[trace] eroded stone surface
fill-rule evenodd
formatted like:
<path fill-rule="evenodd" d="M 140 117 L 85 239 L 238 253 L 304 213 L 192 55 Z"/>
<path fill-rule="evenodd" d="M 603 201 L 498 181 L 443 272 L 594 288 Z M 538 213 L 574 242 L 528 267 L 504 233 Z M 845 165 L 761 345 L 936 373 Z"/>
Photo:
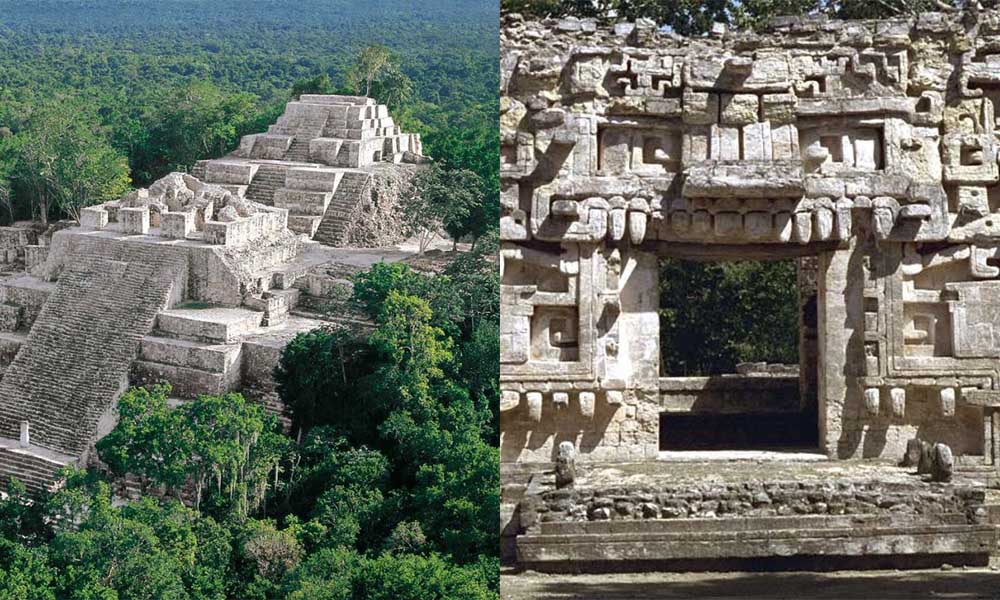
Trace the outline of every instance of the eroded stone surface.
<path fill-rule="evenodd" d="M 659 378 L 657 260 L 664 255 L 710 259 L 801 257 L 813 275 L 800 277 L 805 307 L 811 300 L 816 322 L 803 327 L 802 395 L 814 403 L 821 450 L 831 458 L 872 457 L 899 459 L 914 436 L 992 464 L 1000 451 L 996 414 L 1000 396 L 1000 195 L 995 108 L 1000 99 L 1000 12 L 984 11 L 865 22 L 838 22 L 806 18 L 778 19 L 760 33 L 732 32 L 695 40 L 656 31 L 650 22 L 605 27 L 586 20 L 527 22 L 515 15 L 505 16 L 501 36 L 502 315 L 501 319 L 502 461 L 553 461 L 560 442 L 571 441 L 581 461 L 652 460 L 658 456 L 658 418 L 667 405 L 678 408 L 674 386 Z"/>

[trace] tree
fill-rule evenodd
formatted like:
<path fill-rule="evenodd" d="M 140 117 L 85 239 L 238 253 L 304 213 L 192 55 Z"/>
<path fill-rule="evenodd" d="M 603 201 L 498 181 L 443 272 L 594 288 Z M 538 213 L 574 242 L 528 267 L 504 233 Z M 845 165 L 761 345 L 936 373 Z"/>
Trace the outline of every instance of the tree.
<path fill-rule="evenodd" d="M 290 483 L 289 498 L 295 514 L 309 517 L 314 522 L 323 525 L 322 545 L 329 547 L 369 548 L 380 541 L 381 532 L 378 524 L 383 509 L 384 495 L 389 486 L 390 467 L 387 459 L 379 452 L 362 446 L 351 448 L 346 439 L 330 427 L 318 427 L 311 431 L 299 451 L 301 462 L 294 481 Z"/>
<path fill-rule="evenodd" d="M 16 141 L 9 129 L 4 128 L 0 133 L 0 205 L 6 208 L 10 216 L 10 221 L 14 221 L 13 200 L 13 178 L 16 166 L 17 154 L 15 146 Z"/>
<path fill-rule="evenodd" d="M 91 106 L 79 101 L 67 98 L 60 98 L 39 106 L 31 115 L 27 127 L 16 134 L 17 163 L 14 178 L 30 199 L 33 210 L 43 225 L 47 225 L 54 208 L 61 209 L 64 213 L 78 220 L 80 208 L 114 199 L 122 195 L 129 187 L 130 181 L 126 159 L 111 148 Z"/>
<path fill-rule="evenodd" d="M 743 29 L 757 28 L 774 16 L 785 15 L 825 14 L 842 19 L 878 19 L 904 15 L 916 15 L 928 11 L 956 11 L 974 4 L 967 0 L 704 0 L 557 0 L 500 0 L 503 12 L 515 12 L 535 17 L 574 15 L 582 17 L 615 18 L 635 21 L 640 18 L 652 19 L 659 25 L 666 25 L 679 34 L 696 35 L 708 32 L 714 22 L 731 24 Z M 996 4 L 985 1 L 984 5 Z"/>
<path fill-rule="evenodd" d="M 211 508 L 217 512 L 245 517 L 263 501 L 269 486 L 270 476 L 277 469 L 288 442 L 279 432 L 276 420 L 265 413 L 261 406 L 249 403 L 239 394 L 231 393 L 220 396 L 205 395 L 172 410 L 165 403 L 171 389 L 164 385 L 151 388 L 132 388 L 119 400 L 119 421 L 115 428 L 97 444 L 99 454 L 115 475 L 136 474 L 162 487 L 179 497 L 183 484 L 192 483 L 195 489 L 195 508 L 201 508 L 205 491 L 211 492 Z"/>
<path fill-rule="evenodd" d="M 412 80 L 399 69 L 398 62 L 388 48 L 382 45 L 377 44 L 367 46 L 361 50 L 347 74 L 347 85 L 354 93 L 374 98 L 392 108 L 396 108 L 402 105 L 412 96 L 414 88 Z"/>
<path fill-rule="evenodd" d="M 287 600 L 354 600 L 352 578 L 362 560 L 358 553 L 346 548 L 338 547 L 321 549 L 309 556 L 300 567 L 286 577 L 283 589 Z"/>
<path fill-rule="evenodd" d="M 190 169 L 197 160 L 221 156 L 236 146 L 243 134 L 249 133 L 257 115 L 256 96 L 248 93 L 227 93 L 208 81 L 192 81 L 186 85 L 173 89 L 154 117 L 156 123 L 151 127 L 150 139 L 154 142 L 140 159 L 136 166 L 143 180 L 152 180 L 171 171 Z"/>
<path fill-rule="evenodd" d="M 713 263 L 688 262 L 670 259 L 663 262 L 660 279 L 660 308 L 662 365 L 664 372 L 673 375 L 714 374 L 733 372 L 737 363 L 751 361 L 798 362 L 798 290 L 794 263 L 790 261 Z"/>
<path fill-rule="evenodd" d="M 401 598 L 428 600 L 436 599 L 461 600 L 490 600 L 496 597 L 479 569 L 472 567 L 460 567 L 437 555 L 424 556 L 383 554 L 377 558 L 362 562 L 354 575 L 354 600 L 397 600 Z"/>
<path fill-rule="evenodd" d="M 192 431 L 183 427 L 178 413 L 169 408 L 167 402 L 170 392 L 170 386 L 132 387 L 118 401 L 118 423 L 112 431 L 98 442 L 96 447 L 102 459 L 113 473 L 123 474 L 130 473 L 141 478 L 143 489 L 150 482 L 164 486 L 168 493 L 178 493 L 187 478 L 187 460 L 193 449 Z"/>
<path fill-rule="evenodd" d="M 353 443 L 362 444 L 370 442 L 374 437 L 374 427 L 364 427 L 373 418 L 367 406 L 357 401 L 362 392 L 358 388 L 370 371 L 368 357 L 370 353 L 366 344 L 357 340 L 350 330 L 339 328 L 320 328 L 296 336 L 285 347 L 274 375 L 278 391 L 289 408 L 293 429 L 299 439 L 315 425 L 330 425 Z"/>
<path fill-rule="evenodd" d="M 0 538 L 0 600 L 55 600 L 53 581 L 56 573 L 48 563 L 44 549 L 27 548 L 7 539 Z"/>
<path fill-rule="evenodd" d="M 483 203 L 484 199 L 481 193 L 481 181 L 475 173 L 464 169 L 447 170 L 438 165 L 432 165 L 415 175 L 410 191 L 403 199 L 403 208 L 409 228 L 409 233 L 418 235 L 419 252 L 422 254 L 442 229 L 448 232 L 456 246 L 459 238 L 473 230 L 468 219 L 472 210 Z"/>
<path fill-rule="evenodd" d="M 302 94 L 330 94 L 334 93 L 335 89 L 332 81 L 328 75 L 324 73 L 309 79 L 299 79 L 293 84 L 291 92 L 291 98 L 298 100 Z"/>
<path fill-rule="evenodd" d="M 372 85 L 376 78 L 392 64 L 391 51 L 383 45 L 375 44 L 364 47 L 356 58 L 354 65 L 348 74 L 348 82 L 351 87 L 359 91 L 363 90 L 363 95 L 370 96 Z"/>
<path fill-rule="evenodd" d="M 397 110 L 408 102 L 414 94 L 414 86 L 412 80 L 400 70 L 398 66 L 390 63 L 371 84 L 370 95 L 385 105 L 391 110 Z"/>

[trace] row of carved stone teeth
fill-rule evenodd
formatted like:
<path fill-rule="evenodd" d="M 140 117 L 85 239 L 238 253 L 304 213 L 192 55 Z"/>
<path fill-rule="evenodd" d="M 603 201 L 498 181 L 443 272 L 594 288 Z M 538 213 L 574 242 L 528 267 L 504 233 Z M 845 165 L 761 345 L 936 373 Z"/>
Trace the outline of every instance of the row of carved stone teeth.
<path fill-rule="evenodd" d="M 538 423 L 541 419 L 543 392 L 537 391 L 521 392 L 506 390 L 501 393 L 501 411 L 514 410 L 523 400 L 526 404 L 529 420 Z M 592 391 L 581 391 L 577 394 L 581 415 L 586 418 L 594 418 L 597 394 Z M 553 406 L 558 410 L 564 410 L 569 407 L 570 393 L 565 391 L 551 392 Z M 608 390 L 604 392 L 606 403 L 612 405 L 621 405 L 624 400 L 624 392 L 620 390 Z"/>
<path fill-rule="evenodd" d="M 903 417 L 905 413 L 906 397 L 906 390 L 902 387 L 889 387 L 890 413 L 895 417 Z M 947 417 L 954 417 L 956 413 L 956 393 L 954 388 L 946 387 L 939 390 L 939 404 L 942 416 Z M 880 388 L 872 387 L 864 390 L 865 409 L 869 415 L 876 416 L 880 413 L 882 396 Z"/>
<path fill-rule="evenodd" d="M 930 214 L 930 207 L 925 204 L 913 204 L 901 207 L 898 201 L 890 197 L 879 197 L 872 201 L 866 198 L 858 202 L 843 198 L 835 202 L 821 199 L 815 201 L 812 206 L 800 205 L 799 210 L 771 212 L 761 211 L 739 211 L 677 210 L 669 212 L 669 229 L 665 228 L 668 219 L 662 219 L 661 230 L 668 238 L 672 233 L 680 237 L 694 237 L 712 235 L 723 237 L 743 234 L 752 239 L 777 239 L 783 242 L 797 241 L 803 243 L 851 238 L 853 217 L 852 212 L 854 208 L 872 209 L 872 230 L 880 241 L 888 237 L 898 218 L 927 218 Z M 590 219 L 597 225 L 607 215 L 607 235 L 613 241 L 623 241 L 627 228 L 631 242 L 637 244 L 645 241 L 650 214 L 642 210 L 628 210 L 621 207 L 605 210 L 591 208 Z M 653 213 L 654 220 L 661 213 Z"/>

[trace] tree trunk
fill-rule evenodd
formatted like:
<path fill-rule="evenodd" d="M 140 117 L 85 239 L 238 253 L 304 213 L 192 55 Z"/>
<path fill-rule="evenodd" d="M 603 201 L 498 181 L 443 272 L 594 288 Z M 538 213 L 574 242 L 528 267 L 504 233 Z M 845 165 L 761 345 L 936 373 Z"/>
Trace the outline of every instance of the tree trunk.
<path fill-rule="evenodd" d="M 39 196 L 39 200 L 40 220 L 42 225 L 46 227 L 48 226 L 48 203 L 45 192 L 41 191 Z"/>

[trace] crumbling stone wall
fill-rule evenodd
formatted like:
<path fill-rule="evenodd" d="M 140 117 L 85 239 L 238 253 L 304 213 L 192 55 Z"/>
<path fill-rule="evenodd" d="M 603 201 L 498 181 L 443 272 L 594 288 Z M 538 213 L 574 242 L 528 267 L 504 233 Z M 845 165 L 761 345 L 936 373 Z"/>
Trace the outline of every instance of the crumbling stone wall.
<path fill-rule="evenodd" d="M 530 529 L 541 521 L 578 522 L 666 519 L 730 517 L 759 517 L 805 515 L 922 515 L 963 514 L 972 523 L 986 523 L 985 490 L 981 488 L 931 485 L 918 481 L 888 485 L 874 480 L 844 481 L 835 482 L 805 482 L 789 481 L 703 484 L 696 486 L 651 486 L 641 490 L 618 487 L 550 490 L 528 498 L 521 504 L 520 521 L 524 529 Z"/>
<path fill-rule="evenodd" d="M 778 18 L 763 30 L 689 39 L 658 31 L 649 23 L 602 25 L 579 19 L 526 22 L 517 15 L 505 15 L 501 35 L 502 320 L 501 324 L 502 456 L 507 461 L 550 461 L 561 440 L 578 445 L 580 460 L 647 459 L 657 456 L 655 418 L 663 405 L 658 383 L 657 256 L 666 255 L 707 259 L 800 258 L 815 266 L 815 385 L 817 420 L 821 449 L 832 457 L 899 457 L 910 437 L 953 443 L 960 454 L 980 455 L 986 464 L 1000 461 L 1000 199 L 995 106 L 1000 100 L 1000 11 L 981 11 L 862 22 L 839 22 L 816 18 Z"/>

